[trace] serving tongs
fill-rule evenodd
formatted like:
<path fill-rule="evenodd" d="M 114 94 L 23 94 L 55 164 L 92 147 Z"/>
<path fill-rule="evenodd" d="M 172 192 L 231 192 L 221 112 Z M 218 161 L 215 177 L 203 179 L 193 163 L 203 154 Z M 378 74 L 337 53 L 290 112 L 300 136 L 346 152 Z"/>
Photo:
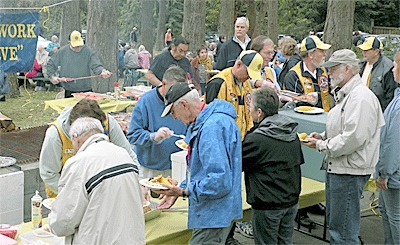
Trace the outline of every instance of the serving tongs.
<path fill-rule="evenodd" d="M 281 90 L 280 93 L 281 95 L 289 97 L 295 99 L 295 100 L 308 103 L 308 101 L 303 99 L 298 98 L 303 94 L 296 93 L 292 91 L 285 90 Z"/>
<path fill-rule="evenodd" d="M 188 207 L 186 206 L 178 206 L 180 207 L 175 207 L 167 209 L 164 209 L 161 211 L 166 212 L 188 212 Z"/>

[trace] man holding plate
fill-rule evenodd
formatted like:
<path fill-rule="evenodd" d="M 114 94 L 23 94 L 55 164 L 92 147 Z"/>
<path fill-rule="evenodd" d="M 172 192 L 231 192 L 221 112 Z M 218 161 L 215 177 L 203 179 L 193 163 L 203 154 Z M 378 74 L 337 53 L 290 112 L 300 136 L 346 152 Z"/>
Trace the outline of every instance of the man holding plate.
<path fill-rule="evenodd" d="M 161 116 L 171 115 L 176 119 L 181 120 L 184 124 L 189 125 L 187 137 L 187 143 L 189 141 L 187 162 L 189 172 L 185 181 L 180 186 L 165 185 L 169 190 L 159 190 L 154 192 L 166 195 L 157 208 L 162 209 L 167 209 L 171 207 L 179 196 L 188 197 L 189 203 L 188 228 L 193 230 L 189 244 L 224 244 L 231 228 L 234 220 L 242 218 L 241 175 L 242 170 L 241 157 L 241 136 L 235 120 L 236 114 L 235 108 L 228 102 L 216 99 L 211 103 L 207 105 L 201 101 L 197 90 L 190 88 L 188 84 L 178 83 L 170 88 L 166 95 L 166 108 Z"/>

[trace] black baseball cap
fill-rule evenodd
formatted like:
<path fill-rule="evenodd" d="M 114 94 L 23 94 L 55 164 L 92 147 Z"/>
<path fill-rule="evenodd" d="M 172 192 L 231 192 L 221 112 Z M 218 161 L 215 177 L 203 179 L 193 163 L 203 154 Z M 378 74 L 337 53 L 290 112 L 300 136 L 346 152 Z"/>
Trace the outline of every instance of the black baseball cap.
<path fill-rule="evenodd" d="M 166 116 L 170 113 L 173 103 L 191 91 L 195 87 L 191 84 L 183 83 L 177 83 L 173 85 L 172 85 L 168 91 L 165 96 L 165 104 L 166 106 L 161 116 L 161 117 L 165 117 Z"/>

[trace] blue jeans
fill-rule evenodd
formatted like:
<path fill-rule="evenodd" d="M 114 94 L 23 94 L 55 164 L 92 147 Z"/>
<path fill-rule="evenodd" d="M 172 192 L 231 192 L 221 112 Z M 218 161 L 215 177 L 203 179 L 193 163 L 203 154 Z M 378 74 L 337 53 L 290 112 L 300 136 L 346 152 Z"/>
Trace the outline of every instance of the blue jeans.
<path fill-rule="evenodd" d="M 298 205 L 299 204 L 295 204 L 294 206 L 277 210 L 257 210 L 253 209 L 252 218 L 254 237 L 255 244 L 292 244 L 292 239 L 294 228 L 294 221 L 297 213 Z"/>
<path fill-rule="evenodd" d="M 211 228 L 193 229 L 192 232 L 192 236 L 189 241 L 189 245 L 193 245 L 200 244 L 204 245 L 211 244 L 209 245 L 220 244 L 225 244 L 227 238 L 230 231 L 232 227 L 232 224 L 231 226 L 222 228 Z"/>
<path fill-rule="evenodd" d="M 384 244 L 400 244 L 400 189 L 390 189 L 386 190 L 379 190 L 379 205 L 382 216 L 384 232 Z"/>
<path fill-rule="evenodd" d="M 358 175 L 336 174 L 327 173 L 326 178 L 326 208 L 327 222 L 329 227 L 330 241 L 331 244 L 359 244 L 359 238 L 358 240 L 361 219 L 360 216 L 360 200 L 366 183 L 370 177 L 370 175 Z"/>

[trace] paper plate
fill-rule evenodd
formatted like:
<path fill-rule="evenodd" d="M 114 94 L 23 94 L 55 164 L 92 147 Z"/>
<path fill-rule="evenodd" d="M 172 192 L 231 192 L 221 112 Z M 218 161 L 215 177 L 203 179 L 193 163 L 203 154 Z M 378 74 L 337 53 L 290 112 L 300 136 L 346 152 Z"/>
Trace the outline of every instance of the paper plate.
<path fill-rule="evenodd" d="M 150 178 L 145 178 L 147 179 L 142 179 L 138 182 L 142 185 L 151 189 L 158 190 L 167 190 L 168 188 L 164 186 L 163 187 L 160 183 L 154 182 L 150 182 Z"/>
<path fill-rule="evenodd" d="M 0 156 L 0 167 L 6 167 L 12 165 L 16 163 L 16 159 L 11 157 L 4 157 Z"/>
<path fill-rule="evenodd" d="M 324 110 L 322 108 L 312 107 L 311 108 L 313 109 L 309 110 L 301 110 L 301 108 L 297 107 L 293 109 L 295 110 L 294 111 L 298 113 L 306 114 L 310 114 L 311 115 L 324 113 Z"/>

